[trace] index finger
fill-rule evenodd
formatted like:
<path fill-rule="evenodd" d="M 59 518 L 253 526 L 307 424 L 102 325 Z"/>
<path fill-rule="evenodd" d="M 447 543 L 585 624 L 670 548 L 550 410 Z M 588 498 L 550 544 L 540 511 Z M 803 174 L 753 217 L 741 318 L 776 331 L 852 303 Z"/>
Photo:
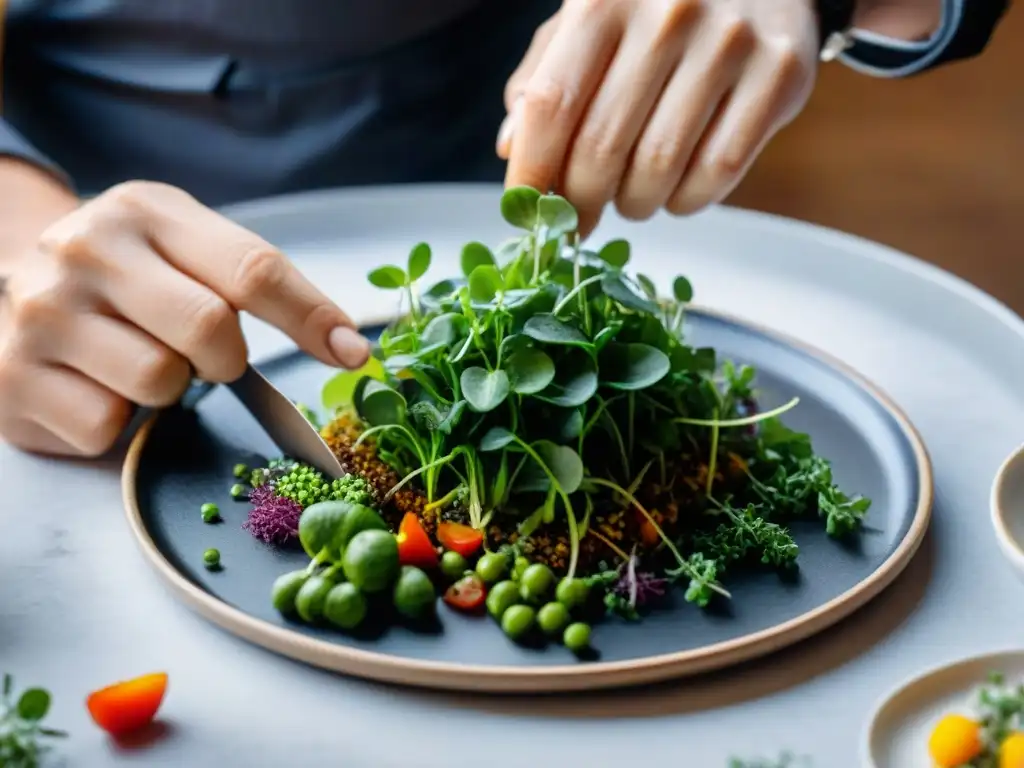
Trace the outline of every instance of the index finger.
<path fill-rule="evenodd" d="M 525 185 L 547 193 L 557 183 L 571 139 L 586 112 L 589 101 L 597 89 L 614 54 L 623 26 L 619 4 L 603 4 L 596 7 L 581 3 L 567 5 L 559 25 L 540 62 L 523 87 L 509 158 L 505 182 L 508 187 Z"/>
<path fill-rule="evenodd" d="M 369 344 L 356 330 L 351 318 L 299 271 L 283 253 L 262 238 L 184 194 L 170 193 L 160 208 L 163 215 L 152 218 L 150 235 L 154 246 L 170 264 L 213 290 L 237 310 L 249 312 L 282 330 L 304 350 L 329 365 L 356 368 L 364 364 L 369 354 Z"/>

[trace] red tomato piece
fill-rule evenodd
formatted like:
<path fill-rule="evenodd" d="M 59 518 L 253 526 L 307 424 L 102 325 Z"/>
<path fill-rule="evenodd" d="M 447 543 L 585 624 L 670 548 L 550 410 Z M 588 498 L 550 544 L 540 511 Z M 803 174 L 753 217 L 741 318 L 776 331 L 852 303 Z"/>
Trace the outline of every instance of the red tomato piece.
<path fill-rule="evenodd" d="M 91 693 L 87 699 L 87 707 L 94 722 L 102 729 L 115 736 L 123 735 L 136 731 L 150 723 L 156 715 L 166 692 L 168 677 L 166 673 L 155 673 L 118 683 Z"/>
<path fill-rule="evenodd" d="M 470 574 L 451 585 L 445 593 L 443 599 L 446 604 L 458 610 L 466 612 L 472 612 L 477 610 L 484 604 L 486 596 L 486 589 L 482 580 L 476 574 Z"/>
<path fill-rule="evenodd" d="M 438 565 L 438 556 L 434 547 L 416 514 L 412 512 L 407 512 L 402 519 L 396 539 L 398 544 L 400 563 L 425 569 L 435 569 Z"/>
<path fill-rule="evenodd" d="M 450 522 L 443 522 L 438 525 L 437 535 L 440 542 L 445 548 L 456 552 L 465 557 L 472 557 L 483 545 L 483 533 L 467 525 Z"/>

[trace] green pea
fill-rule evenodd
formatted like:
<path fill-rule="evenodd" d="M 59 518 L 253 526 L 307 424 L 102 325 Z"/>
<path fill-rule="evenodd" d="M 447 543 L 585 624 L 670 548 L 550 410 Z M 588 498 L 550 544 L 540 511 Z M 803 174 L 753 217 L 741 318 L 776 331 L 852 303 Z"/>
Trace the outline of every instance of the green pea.
<path fill-rule="evenodd" d="M 530 565 L 530 561 L 526 558 L 522 556 L 515 557 L 512 573 L 512 578 L 517 581 L 520 579 L 523 573 Z"/>
<path fill-rule="evenodd" d="M 494 585 L 487 594 L 486 605 L 488 612 L 493 618 L 500 620 L 508 609 L 519 602 L 519 588 L 513 581 L 505 580 Z"/>
<path fill-rule="evenodd" d="M 216 549 L 209 549 L 204 552 L 203 558 L 204 564 L 208 570 L 212 570 L 217 569 L 220 564 L 220 552 Z"/>
<path fill-rule="evenodd" d="M 504 632 L 508 637 L 514 640 L 520 639 L 533 627 L 535 619 L 535 610 L 527 605 L 512 605 L 504 612 L 501 619 L 501 625 Z"/>
<path fill-rule="evenodd" d="M 367 601 L 360 591 L 350 582 L 345 582 L 332 587 L 325 597 L 322 609 L 323 616 L 331 623 L 342 629 L 349 630 L 356 628 L 365 618 L 367 611 Z"/>
<path fill-rule="evenodd" d="M 555 577 L 553 572 L 547 565 L 540 563 L 533 563 L 523 573 L 520 579 L 520 591 L 523 599 L 530 602 L 540 602 L 550 590 L 554 582 Z"/>
<path fill-rule="evenodd" d="M 570 651 L 577 652 L 587 649 L 590 643 L 591 628 L 587 623 L 578 622 L 570 625 L 566 628 L 563 634 L 563 643 Z"/>
<path fill-rule="evenodd" d="M 581 579 L 572 579 L 565 577 L 558 584 L 556 588 L 556 599 L 567 608 L 571 610 L 585 604 L 589 591 L 589 587 L 587 583 Z"/>
<path fill-rule="evenodd" d="M 233 475 L 237 478 L 241 479 L 245 477 L 250 474 L 250 469 L 243 463 L 239 463 L 234 466 L 233 471 Z"/>
<path fill-rule="evenodd" d="M 271 590 L 271 600 L 275 609 L 285 615 L 294 614 L 297 594 L 310 575 L 307 570 L 303 569 L 297 571 L 286 573 L 276 579 Z"/>
<path fill-rule="evenodd" d="M 230 492 L 231 496 L 236 499 L 240 499 L 246 495 L 247 491 L 246 487 L 240 484 L 236 484 L 231 487 Z"/>
<path fill-rule="evenodd" d="M 211 523 L 215 522 L 220 518 L 218 505 L 211 503 L 204 503 L 200 509 L 203 521 L 207 523 Z"/>
<path fill-rule="evenodd" d="M 467 569 L 467 563 L 465 558 L 459 553 L 452 551 L 445 551 L 442 556 L 440 564 L 441 570 L 445 577 L 453 581 L 462 578 Z"/>
<path fill-rule="evenodd" d="M 323 576 L 317 575 L 311 577 L 299 588 L 295 600 L 295 608 L 300 618 L 309 623 L 313 623 L 322 617 L 324 605 L 327 595 L 334 586 L 334 582 Z"/>
<path fill-rule="evenodd" d="M 568 608 L 562 602 L 549 602 L 540 609 L 537 614 L 537 622 L 542 632 L 547 635 L 553 636 L 557 635 L 563 631 L 570 621 L 570 616 Z"/>
<path fill-rule="evenodd" d="M 505 555 L 497 553 L 485 553 L 478 561 L 475 569 L 478 576 L 487 584 L 492 584 L 498 581 L 505 573 L 508 563 Z"/>

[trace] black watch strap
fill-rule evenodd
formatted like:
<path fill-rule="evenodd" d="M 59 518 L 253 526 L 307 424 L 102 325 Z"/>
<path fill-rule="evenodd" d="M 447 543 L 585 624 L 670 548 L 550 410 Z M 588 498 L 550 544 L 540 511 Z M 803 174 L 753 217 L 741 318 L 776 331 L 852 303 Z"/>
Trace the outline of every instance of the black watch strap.
<path fill-rule="evenodd" d="M 834 34 L 845 34 L 851 27 L 856 7 L 856 0 L 816 0 L 816 4 L 819 21 L 819 50 L 823 50 L 828 44 Z"/>

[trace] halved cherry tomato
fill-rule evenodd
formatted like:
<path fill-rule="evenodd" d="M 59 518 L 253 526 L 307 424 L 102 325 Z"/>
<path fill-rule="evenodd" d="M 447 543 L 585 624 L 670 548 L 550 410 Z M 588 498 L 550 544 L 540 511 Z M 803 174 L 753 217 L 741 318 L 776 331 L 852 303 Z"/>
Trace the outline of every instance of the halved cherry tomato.
<path fill-rule="evenodd" d="M 400 563 L 426 569 L 435 569 L 438 565 L 438 556 L 434 547 L 416 514 L 412 512 L 406 512 L 400 524 L 399 531 L 396 537 L 398 545 Z"/>
<path fill-rule="evenodd" d="M 438 539 L 445 548 L 456 552 L 465 557 L 470 557 L 480 549 L 483 543 L 483 532 L 463 524 L 450 522 L 443 522 L 438 525 L 437 535 Z"/>
<path fill-rule="evenodd" d="M 475 574 L 471 574 L 464 577 L 450 586 L 443 596 L 444 602 L 455 609 L 466 612 L 476 611 L 484 604 L 486 597 L 486 589 L 482 580 Z"/>
<path fill-rule="evenodd" d="M 654 545 L 659 541 L 660 537 L 657 529 L 646 516 L 645 516 L 637 510 L 636 515 L 640 528 L 641 539 L 644 545 L 650 547 Z"/>
<path fill-rule="evenodd" d="M 146 726 L 153 720 L 162 702 L 167 688 L 168 676 L 164 673 L 155 673 L 115 684 L 91 693 L 87 699 L 87 707 L 92 718 L 99 727 L 115 736 L 125 735 Z"/>

